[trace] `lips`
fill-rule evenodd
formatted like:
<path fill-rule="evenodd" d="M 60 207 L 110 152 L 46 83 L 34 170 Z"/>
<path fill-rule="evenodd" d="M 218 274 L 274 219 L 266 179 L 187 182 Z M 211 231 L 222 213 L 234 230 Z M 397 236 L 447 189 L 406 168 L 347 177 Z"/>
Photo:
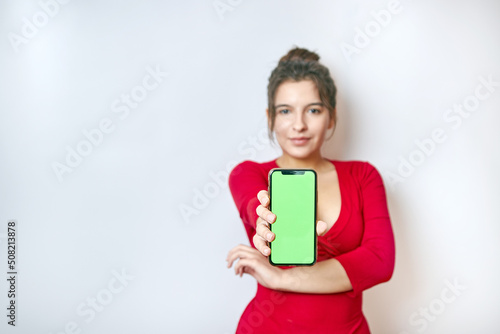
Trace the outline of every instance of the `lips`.
<path fill-rule="evenodd" d="M 310 139 L 311 138 L 305 137 L 294 137 L 290 138 L 290 140 L 294 145 L 298 146 L 302 146 L 307 144 Z"/>

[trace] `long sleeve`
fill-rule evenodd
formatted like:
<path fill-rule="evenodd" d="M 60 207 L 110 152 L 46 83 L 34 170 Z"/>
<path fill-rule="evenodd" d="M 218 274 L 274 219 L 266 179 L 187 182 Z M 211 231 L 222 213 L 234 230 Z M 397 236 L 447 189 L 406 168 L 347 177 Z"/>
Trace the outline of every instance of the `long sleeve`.
<path fill-rule="evenodd" d="M 350 280 L 353 287 L 353 292 L 356 294 L 377 284 L 387 281 L 391 278 L 394 269 L 395 259 L 395 246 L 393 233 L 387 205 L 385 189 L 380 175 L 376 169 L 368 163 L 357 163 L 353 168 L 358 180 L 358 192 L 360 196 L 361 211 L 364 223 L 364 230 L 360 246 L 348 252 L 336 256 L 336 258 L 343 266 Z"/>
<path fill-rule="evenodd" d="M 251 245 L 253 246 L 253 237 L 255 233 L 256 222 L 258 217 L 256 209 L 259 204 L 257 197 L 259 190 L 268 190 L 267 168 L 262 169 L 262 165 L 249 161 L 244 161 L 235 167 L 230 174 L 229 179 L 229 186 L 232 196 L 245 228 Z"/>

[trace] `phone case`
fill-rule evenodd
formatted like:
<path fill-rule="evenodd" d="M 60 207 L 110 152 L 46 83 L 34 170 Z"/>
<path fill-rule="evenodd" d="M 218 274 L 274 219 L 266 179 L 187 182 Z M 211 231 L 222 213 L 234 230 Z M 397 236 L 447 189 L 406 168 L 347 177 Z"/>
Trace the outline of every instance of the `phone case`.
<path fill-rule="evenodd" d="M 315 170 L 309 169 L 279 169 L 270 170 L 269 177 L 270 209 L 276 216 L 276 221 L 270 225 L 270 229 L 275 235 L 275 239 L 269 243 L 271 250 L 269 260 L 272 265 L 313 265 L 316 261 L 316 251 L 317 245 L 316 224 L 317 178 Z"/>

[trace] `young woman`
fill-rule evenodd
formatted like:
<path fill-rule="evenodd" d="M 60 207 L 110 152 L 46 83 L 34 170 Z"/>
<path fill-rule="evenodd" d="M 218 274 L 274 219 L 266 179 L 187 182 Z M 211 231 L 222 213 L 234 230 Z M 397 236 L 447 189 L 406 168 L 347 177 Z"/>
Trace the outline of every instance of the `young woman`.
<path fill-rule="evenodd" d="M 327 68 L 320 64 L 318 55 L 307 50 L 295 48 L 282 58 L 269 78 L 267 114 L 270 134 L 274 134 L 282 150 L 282 155 L 275 160 L 263 163 L 245 161 L 234 168 L 229 179 L 230 190 L 249 238 L 251 246 L 239 245 L 230 251 L 227 258 L 229 268 L 233 265 L 236 275 L 250 274 L 257 280 L 258 286 L 256 295 L 246 308 L 238 324 L 237 333 L 370 333 L 369 328 L 362 311 L 362 292 L 375 285 L 389 280 L 393 273 L 395 257 L 394 239 L 386 201 L 385 191 L 381 177 L 375 168 L 367 162 L 327 160 L 321 154 L 321 146 L 336 126 L 336 88 Z M 309 267 L 281 268 L 270 265 L 267 257 L 271 251 L 268 245 L 276 237 L 268 228 L 277 218 L 269 209 L 268 174 L 271 168 L 307 168 L 316 170 L 318 190 L 317 211 L 318 255 L 316 264 Z"/>

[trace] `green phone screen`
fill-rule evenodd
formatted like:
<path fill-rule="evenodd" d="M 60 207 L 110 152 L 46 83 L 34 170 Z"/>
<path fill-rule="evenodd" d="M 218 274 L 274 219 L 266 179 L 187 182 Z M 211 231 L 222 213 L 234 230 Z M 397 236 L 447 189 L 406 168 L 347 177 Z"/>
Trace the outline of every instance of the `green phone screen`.
<path fill-rule="evenodd" d="M 314 170 L 294 169 L 272 169 L 269 175 L 270 209 L 276 216 L 276 221 L 270 225 L 271 231 L 275 234 L 275 238 L 270 244 L 271 252 L 269 260 L 272 265 L 313 265 L 316 260 L 316 174 Z"/>

